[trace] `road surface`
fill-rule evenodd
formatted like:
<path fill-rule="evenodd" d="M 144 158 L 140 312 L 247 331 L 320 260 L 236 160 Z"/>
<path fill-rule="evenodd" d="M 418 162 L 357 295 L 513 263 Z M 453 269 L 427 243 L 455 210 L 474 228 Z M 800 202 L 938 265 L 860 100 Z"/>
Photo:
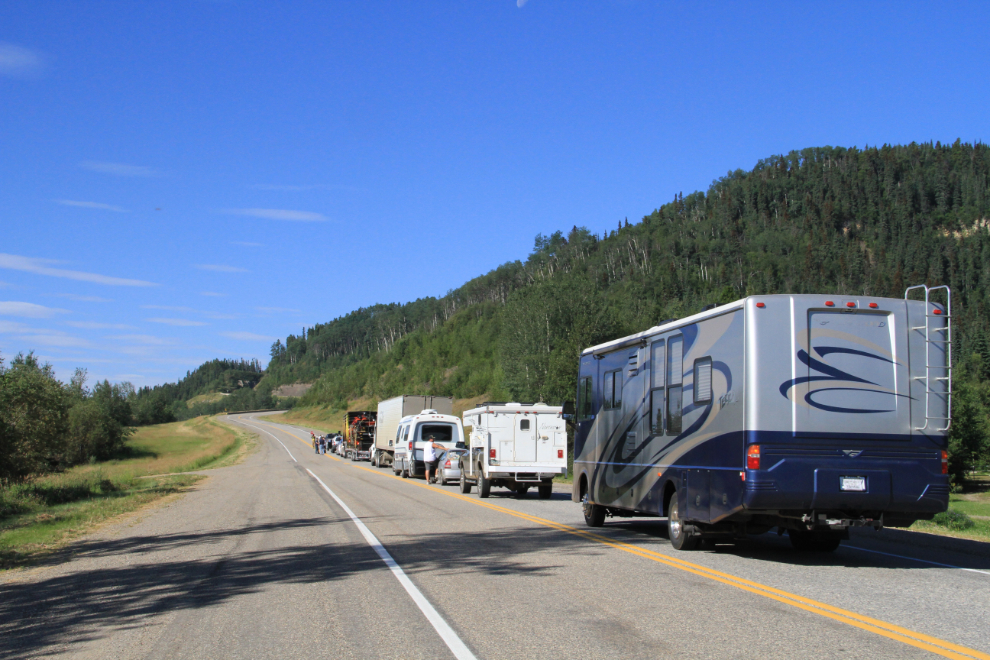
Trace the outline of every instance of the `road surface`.
<path fill-rule="evenodd" d="M 858 537 L 830 555 L 796 554 L 784 538 L 768 534 L 741 545 L 687 553 L 671 549 L 663 520 L 608 521 L 603 529 L 589 530 L 567 490 L 558 490 L 550 500 L 516 499 L 495 488 L 490 499 L 391 475 L 391 470 L 313 454 L 306 430 L 275 424 L 254 413 L 228 419 L 260 434 L 259 449 L 239 465 L 218 470 L 190 493 L 131 522 L 112 526 L 78 543 L 69 562 L 0 577 L 0 657 L 143 658 L 664 658 L 990 658 L 990 558 Z"/>

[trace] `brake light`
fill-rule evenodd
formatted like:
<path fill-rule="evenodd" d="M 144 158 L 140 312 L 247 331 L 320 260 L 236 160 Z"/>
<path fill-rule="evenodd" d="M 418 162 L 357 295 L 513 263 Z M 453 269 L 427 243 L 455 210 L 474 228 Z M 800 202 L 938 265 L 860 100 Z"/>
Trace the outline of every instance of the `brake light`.
<path fill-rule="evenodd" d="M 565 458 L 564 457 L 564 453 L 562 449 L 558 449 L 558 450 L 557 454 L 559 459 Z"/>
<path fill-rule="evenodd" d="M 945 450 L 941 450 L 941 472 L 944 476 L 948 474 L 948 452 Z"/>
<path fill-rule="evenodd" d="M 445 467 L 448 468 L 452 467 L 451 466 L 451 464 L 450 460 L 447 460 L 445 463 Z"/>
<path fill-rule="evenodd" d="M 851 302 L 847 302 L 846 305 L 847 307 L 852 308 L 856 306 L 855 302 L 849 301 Z"/>
<path fill-rule="evenodd" d="M 750 445 L 747 449 L 747 469 L 754 470 L 760 470 L 760 445 Z"/>
<path fill-rule="evenodd" d="M 489 457 L 491 459 L 495 459 L 496 457 L 496 449 L 492 448 L 491 450 L 490 448 Z"/>
<path fill-rule="evenodd" d="M 410 450 L 410 452 L 413 448 L 413 442 L 409 442 L 408 445 L 408 450 Z"/>

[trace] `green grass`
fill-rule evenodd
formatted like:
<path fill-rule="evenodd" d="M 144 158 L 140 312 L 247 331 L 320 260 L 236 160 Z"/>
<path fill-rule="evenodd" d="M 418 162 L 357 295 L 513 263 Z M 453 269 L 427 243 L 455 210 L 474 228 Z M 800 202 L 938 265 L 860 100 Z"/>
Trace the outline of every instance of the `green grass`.
<path fill-rule="evenodd" d="M 55 550 L 107 520 L 140 508 L 168 495 L 180 492 L 203 477 L 181 473 L 224 466 L 237 461 L 251 448 L 250 436 L 209 418 L 199 418 L 183 422 L 141 428 L 128 440 L 126 453 L 115 460 L 73 468 L 61 474 L 46 476 L 0 490 L 0 568 L 9 568 L 27 563 Z"/>
<path fill-rule="evenodd" d="M 963 485 L 962 492 L 950 494 L 949 510 L 945 513 L 937 515 L 932 521 L 918 521 L 909 529 L 930 533 L 990 542 L 990 478 L 980 475 L 971 475 Z"/>

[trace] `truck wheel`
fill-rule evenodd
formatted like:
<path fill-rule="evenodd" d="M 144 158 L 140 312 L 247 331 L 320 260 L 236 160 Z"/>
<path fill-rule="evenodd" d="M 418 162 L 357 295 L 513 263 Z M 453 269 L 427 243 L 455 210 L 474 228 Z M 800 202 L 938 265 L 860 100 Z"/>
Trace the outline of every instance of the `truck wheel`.
<path fill-rule="evenodd" d="M 522 484 L 516 484 L 516 496 L 520 498 L 524 498 L 528 492 L 529 486 Z"/>
<path fill-rule="evenodd" d="M 606 511 L 605 507 L 592 503 L 588 493 L 585 493 L 582 498 L 582 506 L 586 524 L 590 527 L 601 527 L 604 523 L 606 515 Z"/>
<path fill-rule="evenodd" d="M 491 487 L 491 480 L 486 478 L 483 473 L 479 471 L 479 474 L 477 479 L 478 491 L 478 496 L 481 498 L 489 498 Z"/>
<path fill-rule="evenodd" d="M 833 552 L 838 548 L 842 539 L 841 534 L 829 531 L 807 531 L 790 529 L 788 532 L 792 547 L 799 551 L 810 552 Z"/>
<path fill-rule="evenodd" d="M 688 551 L 696 548 L 701 537 L 688 535 L 684 529 L 684 525 L 679 516 L 677 494 L 674 492 L 669 503 L 668 520 L 668 536 L 674 549 Z"/>
<path fill-rule="evenodd" d="M 471 492 L 472 485 L 466 481 L 464 473 L 462 471 L 460 478 L 460 492 L 463 494 L 467 494 Z"/>
<path fill-rule="evenodd" d="M 549 499 L 552 495 L 552 485 L 548 484 L 544 485 L 540 485 L 538 488 L 538 493 L 539 499 Z"/>

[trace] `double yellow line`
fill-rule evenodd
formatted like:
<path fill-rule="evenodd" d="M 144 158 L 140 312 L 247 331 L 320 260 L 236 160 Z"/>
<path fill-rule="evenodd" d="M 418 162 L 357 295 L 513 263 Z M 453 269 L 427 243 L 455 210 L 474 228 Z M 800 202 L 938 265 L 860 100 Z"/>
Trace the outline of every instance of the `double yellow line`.
<path fill-rule="evenodd" d="M 867 631 L 945 657 L 960 660 L 990 660 L 990 654 L 985 653 L 879 620 L 706 567 L 579 528 L 528 514 L 455 492 L 442 489 L 423 482 L 404 480 L 397 476 L 353 463 L 352 467 L 380 476 L 399 480 L 502 513 L 598 543 L 757 595 Z"/>

